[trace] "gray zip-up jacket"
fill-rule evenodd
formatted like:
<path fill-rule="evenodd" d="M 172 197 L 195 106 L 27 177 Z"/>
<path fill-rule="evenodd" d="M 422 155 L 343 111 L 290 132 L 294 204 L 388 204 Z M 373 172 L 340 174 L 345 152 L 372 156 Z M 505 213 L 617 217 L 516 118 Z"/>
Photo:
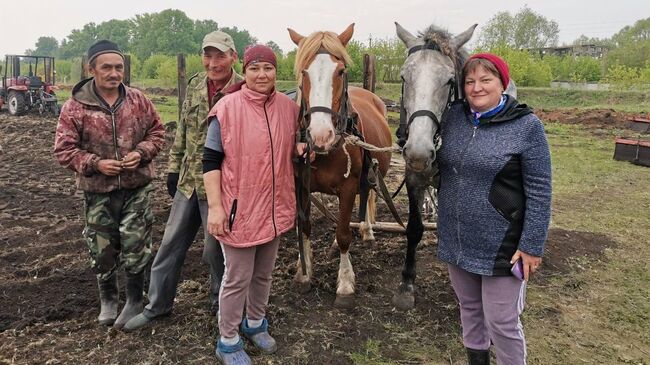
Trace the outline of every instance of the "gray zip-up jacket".
<path fill-rule="evenodd" d="M 504 108 L 491 118 L 482 119 L 476 127 L 472 121 L 472 116 L 466 103 L 454 103 L 442 122 L 442 146 L 438 156 L 441 179 L 439 192 L 438 231 L 438 255 L 440 259 L 473 273 L 492 276 L 510 275 L 510 259 L 517 249 L 534 256 L 542 256 L 550 220 L 551 208 L 551 158 L 542 123 L 526 105 L 520 105 L 513 97 L 508 97 Z"/>

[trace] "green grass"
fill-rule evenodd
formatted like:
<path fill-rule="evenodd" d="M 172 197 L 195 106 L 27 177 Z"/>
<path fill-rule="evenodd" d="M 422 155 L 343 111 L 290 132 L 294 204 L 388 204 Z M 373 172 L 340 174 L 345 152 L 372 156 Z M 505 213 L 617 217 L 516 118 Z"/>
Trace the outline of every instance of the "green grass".
<path fill-rule="evenodd" d="M 518 100 L 536 109 L 565 109 L 569 108 L 590 109 L 614 109 L 618 111 L 647 114 L 650 110 L 650 93 L 639 91 L 597 91 L 571 90 L 552 88 L 540 88 L 520 87 L 518 90 Z"/>

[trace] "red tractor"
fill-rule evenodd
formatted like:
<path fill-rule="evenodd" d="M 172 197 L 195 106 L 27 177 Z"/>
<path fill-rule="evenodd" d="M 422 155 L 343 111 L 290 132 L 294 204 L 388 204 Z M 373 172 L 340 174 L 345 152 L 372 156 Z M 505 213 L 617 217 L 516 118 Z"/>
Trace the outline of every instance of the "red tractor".
<path fill-rule="evenodd" d="M 22 115 L 31 110 L 36 110 L 41 114 L 49 113 L 57 117 L 60 111 L 55 93 L 55 75 L 54 58 L 45 56 L 7 55 L 2 70 L 2 83 L 0 87 L 0 110 L 5 103 L 11 115 Z"/>

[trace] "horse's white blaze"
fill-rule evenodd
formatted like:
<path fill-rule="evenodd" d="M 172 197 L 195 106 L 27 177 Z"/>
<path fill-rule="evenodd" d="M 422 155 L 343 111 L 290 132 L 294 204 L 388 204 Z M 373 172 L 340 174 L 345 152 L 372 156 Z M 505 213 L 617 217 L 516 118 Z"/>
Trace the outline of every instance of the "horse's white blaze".
<path fill-rule="evenodd" d="M 310 103 L 310 107 L 321 106 L 331 108 L 333 99 L 333 74 L 336 69 L 337 65 L 327 54 L 317 54 L 307 70 L 309 76 L 310 88 L 309 99 Z M 332 114 L 321 112 L 316 112 L 311 115 L 309 130 L 312 140 L 317 147 L 327 149 L 333 144 L 335 137 L 335 132 L 332 120 Z"/>
<path fill-rule="evenodd" d="M 313 271 L 312 260 L 313 256 L 310 239 L 303 235 L 303 246 L 305 255 L 306 275 L 303 275 L 302 272 L 301 259 L 299 255 L 297 265 L 297 271 L 295 276 L 295 280 L 300 283 L 306 283 L 310 282 L 312 275 Z"/>
<path fill-rule="evenodd" d="M 337 295 L 350 295 L 354 294 L 355 280 L 355 275 L 353 270 L 348 251 L 348 253 L 340 253 L 340 265 L 338 274 L 337 285 Z"/>

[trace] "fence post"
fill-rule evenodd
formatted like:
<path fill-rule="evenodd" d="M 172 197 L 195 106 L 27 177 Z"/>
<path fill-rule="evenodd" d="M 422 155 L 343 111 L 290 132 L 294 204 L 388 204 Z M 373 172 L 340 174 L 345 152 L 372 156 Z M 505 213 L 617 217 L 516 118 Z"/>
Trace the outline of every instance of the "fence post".
<path fill-rule="evenodd" d="M 87 77 L 88 79 L 87 72 L 87 59 L 86 55 L 83 55 L 81 58 L 80 80 L 85 80 Z"/>
<path fill-rule="evenodd" d="M 376 80 L 375 69 L 375 55 L 364 54 L 364 63 L 363 84 L 363 88 L 370 91 L 374 93 L 375 91 Z"/>
<path fill-rule="evenodd" d="M 126 54 L 125 56 L 124 54 L 124 73 L 123 82 L 126 86 L 130 86 L 131 80 L 131 59 L 130 55 Z"/>
<path fill-rule="evenodd" d="M 177 84 L 178 94 L 178 119 L 180 123 L 183 102 L 186 95 L 186 89 L 187 85 L 186 78 L 186 65 L 185 58 L 184 54 L 179 53 L 177 56 L 178 86 Z"/>

